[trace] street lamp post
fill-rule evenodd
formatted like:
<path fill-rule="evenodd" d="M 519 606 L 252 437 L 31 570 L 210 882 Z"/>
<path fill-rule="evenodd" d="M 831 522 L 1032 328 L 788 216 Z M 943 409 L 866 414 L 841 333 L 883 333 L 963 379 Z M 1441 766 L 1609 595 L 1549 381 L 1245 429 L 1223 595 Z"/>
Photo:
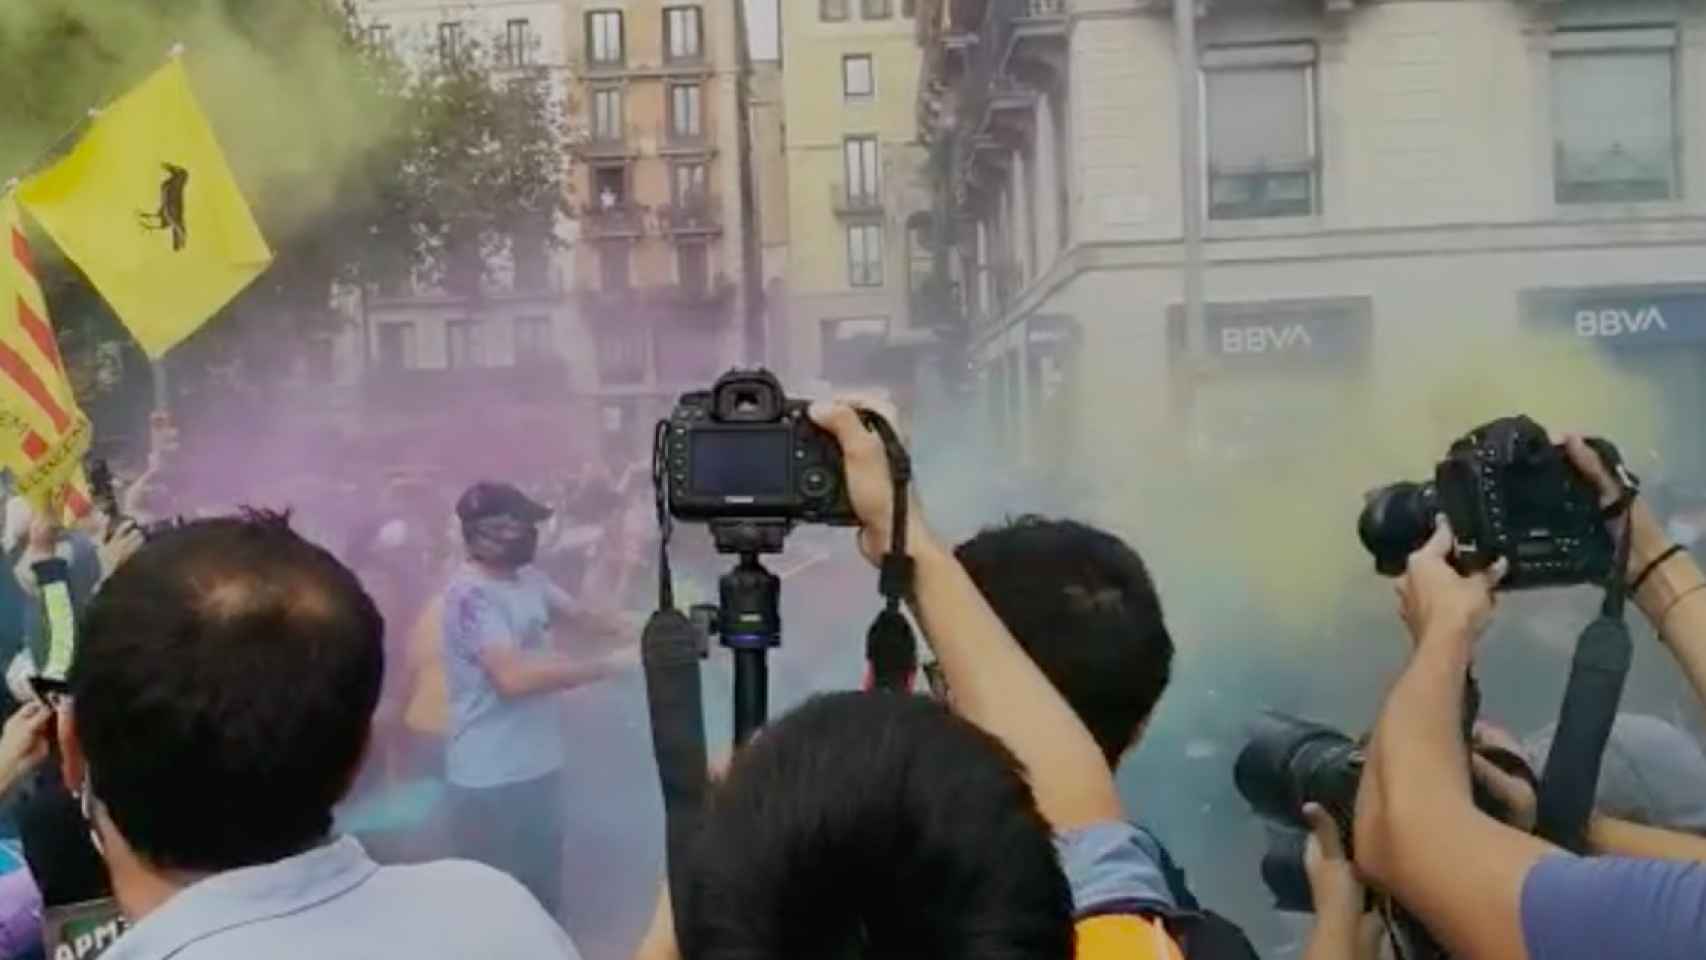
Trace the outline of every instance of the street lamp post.
<path fill-rule="evenodd" d="M 1183 251 L 1183 298 L 1188 370 L 1192 388 L 1207 363 L 1204 297 L 1204 225 L 1205 201 L 1200 72 L 1196 34 L 1197 0 L 1173 0 L 1177 50 L 1181 144 Z"/>

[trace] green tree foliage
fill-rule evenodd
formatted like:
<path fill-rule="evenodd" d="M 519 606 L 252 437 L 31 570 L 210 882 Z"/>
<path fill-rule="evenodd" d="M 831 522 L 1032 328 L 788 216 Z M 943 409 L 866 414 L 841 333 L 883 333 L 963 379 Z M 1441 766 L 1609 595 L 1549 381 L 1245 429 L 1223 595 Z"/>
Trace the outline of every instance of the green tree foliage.
<path fill-rule="evenodd" d="M 519 282 L 541 272 L 565 204 L 564 95 L 541 68 L 519 68 L 498 39 L 475 37 L 443 56 L 410 57 L 370 38 L 349 0 L 32 0 L 0 9 L 0 179 L 34 170 L 70 144 L 87 109 L 109 101 L 156 68 L 174 45 L 182 44 L 196 88 L 277 258 L 273 267 L 173 359 L 175 373 L 240 362 L 245 377 L 265 380 L 294 355 L 288 344 L 342 323 L 331 302 L 336 283 L 394 286 L 416 276 L 453 287 L 477 288 L 481 272 L 501 254 L 513 253 Z M 106 390 L 113 379 L 93 367 L 110 361 L 118 327 L 80 274 L 43 243 L 44 284 L 80 385 Z"/>

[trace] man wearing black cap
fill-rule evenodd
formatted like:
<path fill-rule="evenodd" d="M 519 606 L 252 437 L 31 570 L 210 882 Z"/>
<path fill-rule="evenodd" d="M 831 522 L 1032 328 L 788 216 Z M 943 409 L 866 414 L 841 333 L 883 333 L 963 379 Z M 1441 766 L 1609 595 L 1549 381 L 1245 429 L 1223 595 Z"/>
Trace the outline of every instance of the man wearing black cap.
<path fill-rule="evenodd" d="M 541 522 L 552 513 L 509 484 L 479 483 L 468 489 L 455 505 L 466 547 L 466 562 L 450 580 L 444 599 L 442 651 L 449 692 L 451 720 L 446 743 L 446 773 L 451 786 L 453 823 L 460 855 L 489 864 L 518 878 L 554 914 L 559 911 L 562 873 L 562 770 L 565 760 L 559 692 L 603 679 L 638 662 L 632 650 L 591 662 L 573 661 L 555 650 L 550 629 L 578 616 L 571 598 L 532 566 Z"/>

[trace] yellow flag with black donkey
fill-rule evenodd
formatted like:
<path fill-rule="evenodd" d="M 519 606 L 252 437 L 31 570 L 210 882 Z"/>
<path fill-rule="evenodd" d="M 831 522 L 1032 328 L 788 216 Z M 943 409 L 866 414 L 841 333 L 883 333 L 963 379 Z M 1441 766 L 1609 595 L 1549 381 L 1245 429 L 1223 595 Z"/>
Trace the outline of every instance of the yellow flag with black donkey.
<path fill-rule="evenodd" d="M 196 100 L 182 62 L 176 58 L 93 118 L 77 145 L 49 168 L 25 181 L 18 190 L 24 206 L 61 249 L 78 264 L 151 358 L 157 358 L 195 331 L 266 269 L 272 256 L 227 163 L 211 127 Z"/>

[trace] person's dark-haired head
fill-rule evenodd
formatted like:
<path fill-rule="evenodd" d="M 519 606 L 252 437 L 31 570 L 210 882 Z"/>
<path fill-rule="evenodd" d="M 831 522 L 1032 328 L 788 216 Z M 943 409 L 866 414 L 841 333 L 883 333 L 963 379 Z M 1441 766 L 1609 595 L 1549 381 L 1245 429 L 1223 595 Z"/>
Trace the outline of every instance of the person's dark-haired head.
<path fill-rule="evenodd" d="M 1154 584 L 1141 557 L 1119 537 L 1080 523 L 1027 515 L 979 534 L 956 549 L 958 558 L 1001 620 L 1084 722 L 1113 767 L 1133 745 L 1169 682 L 1174 648 Z"/>
<path fill-rule="evenodd" d="M 737 758 L 715 794 L 692 858 L 691 881 L 680 936 L 685 960 L 779 960 L 808 957 L 836 960 L 910 956 L 957 960 L 1056 960 L 1072 954 L 1071 893 L 1019 763 L 993 738 L 924 698 L 882 693 L 828 695 L 814 699 L 768 728 Z"/>
<path fill-rule="evenodd" d="M 330 833 L 333 805 L 345 794 L 363 757 L 383 675 L 383 620 L 356 577 L 333 556 L 291 531 L 286 516 L 252 513 L 243 516 L 197 521 L 166 533 L 147 545 L 113 574 L 88 606 L 70 679 L 73 721 L 63 732 L 70 786 L 86 785 L 131 849 L 154 868 L 207 872 L 274 862 L 310 848 Z"/>

